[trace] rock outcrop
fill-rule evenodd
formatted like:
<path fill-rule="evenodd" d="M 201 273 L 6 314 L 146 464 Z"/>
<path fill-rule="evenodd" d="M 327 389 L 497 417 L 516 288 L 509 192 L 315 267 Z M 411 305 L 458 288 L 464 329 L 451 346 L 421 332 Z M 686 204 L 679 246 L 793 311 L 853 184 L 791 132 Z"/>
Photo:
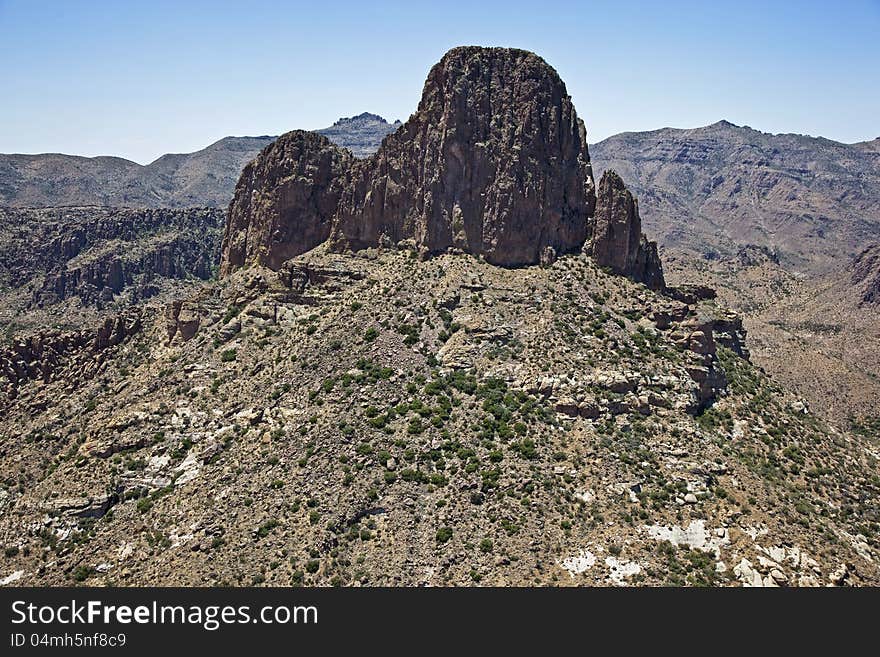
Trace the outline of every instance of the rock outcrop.
<path fill-rule="evenodd" d="M 864 249 L 853 261 L 851 279 L 853 283 L 859 287 L 860 304 L 880 304 L 880 244 L 874 244 Z"/>
<path fill-rule="evenodd" d="M 417 112 L 399 130 L 388 137 L 374 157 L 356 171 L 342 204 L 331 236 L 335 247 L 360 248 L 412 238 L 417 246 L 433 253 L 453 247 L 484 257 L 490 263 L 509 266 L 539 263 L 541 251 L 548 246 L 560 253 L 579 249 L 586 236 L 586 220 L 592 213 L 595 201 L 585 130 L 557 73 L 538 56 L 521 50 L 467 47 L 453 49 L 430 71 Z"/>
<path fill-rule="evenodd" d="M 651 289 L 660 290 L 666 288 L 656 242 L 651 242 L 642 234 L 638 203 L 616 172 L 609 170 L 604 173 L 599 184 L 596 209 L 588 250 L 599 265 L 610 268 L 613 272 L 643 283 Z"/>
<path fill-rule="evenodd" d="M 142 320 L 139 310 L 132 310 L 114 317 L 108 317 L 96 329 L 71 332 L 50 330 L 17 340 L 0 350 L 0 371 L 6 379 L 5 392 L 8 399 L 15 399 L 19 385 L 26 380 L 40 380 L 46 383 L 62 378 L 72 381 L 80 378 L 94 375 L 103 362 L 105 350 L 119 344 L 142 330 Z"/>
<path fill-rule="evenodd" d="M 294 131 L 263 151 L 243 173 L 230 209 L 221 265 L 223 275 L 247 264 L 258 263 L 277 269 L 284 260 L 312 248 L 328 237 L 334 250 L 347 250 L 407 242 L 429 254 L 453 248 L 484 257 L 490 263 L 507 266 L 538 264 L 550 249 L 556 253 L 572 252 L 583 245 L 596 201 L 585 130 L 557 73 L 537 55 L 518 49 L 464 47 L 450 50 L 429 74 L 418 110 L 400 129 L 386 137 L 377 154 L 361 162 L 319 137 Z"/>
<path fill-rule="evenodd" d="M 236 187 L 235 195 L 231 204 L 222 249 L 221 276 L 246 264 L 259 263 L 277 270 L 285 260 L 311 249 L 328 239 L 332 220 L 354 159 L 348 151 L 336 147 L 325 136 L 298 130 L 287 133 L 265 148 L 258 157 L 246 166 Z"/>
<path fill-rule="evenodd" d="M 165 310 L 166 328 L 168 335 L 168 345 L 172 344 L 176 336 L 182 342 L 188 341 L 194 337 L 200 327 L 201 315 L 197 301 L 176 299 L 166 305 Z"/>

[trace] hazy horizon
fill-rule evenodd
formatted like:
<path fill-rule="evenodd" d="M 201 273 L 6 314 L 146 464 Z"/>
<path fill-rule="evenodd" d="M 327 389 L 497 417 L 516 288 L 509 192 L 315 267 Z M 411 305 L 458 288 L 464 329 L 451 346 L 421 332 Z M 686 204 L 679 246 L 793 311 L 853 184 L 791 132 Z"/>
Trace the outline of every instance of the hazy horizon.
<path fill-rule="evenodd" d="M 392 2 L 336 2 L 331 9 L 293 2 L 280 6 L 257 0 L 245 6 L 223 2 L 170 3 L 48 2 L 0 1 L 0 51 L 5 95 L 13 101 L 0 105 L 0 153 L 60 153 L 85 156 L 118 156 L 146 165 L 163 154 L 195 152 L 224 137 L 275 135 L 297 128 L 318 129 L 365 111 L 404 121 L 415 111 L 428 70 L 448 49 L 457 45 L 500 45 L 534 50 L 557 69 L 587 127 L 590 144 L 621 132 L 700 127 L 723 119 L 765 132 L 807 134 L 850 144 L 880 137 L 880 86 L 876 82 L 880 49 L 875 36 L 880 28 L 880 3 L 871 0 L 842 3 L 830 14 L 825 3 L 805 2 L 794 8 L 745 2 L 732 6 L 707 6 L 698 2 L 605 4 L 548 2 L 538 11 L 533 3 L 447 3 L 439 9 Z"/>

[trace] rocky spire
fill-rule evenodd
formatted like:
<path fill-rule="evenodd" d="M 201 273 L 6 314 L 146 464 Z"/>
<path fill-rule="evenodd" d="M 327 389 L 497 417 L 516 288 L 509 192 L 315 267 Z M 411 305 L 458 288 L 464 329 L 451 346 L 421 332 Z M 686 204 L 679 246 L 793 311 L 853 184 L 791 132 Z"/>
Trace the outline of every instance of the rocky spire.
<path fill-rule="evenodd" d="M 586 220 L 592 214 L 595 198 L 584 129 L 559 76 L 543 59 L 527 51 L 499 48 L 460 47 L 449 51 L 429 73 L 417 112 L 396 132 L 387 138 L 368 166 L 363 166 L 345 195 L 331 235 L 335 248 L 359 248 L 376 244 L 381 240 L 414 239 L 417 245 L 432 253 L 454 247 L 485 258 L 491 263 L 510 266 L 538 263 L 542 249 L 551 247 L 560 253 L 580 248 L 586 236 Z"/>
<path fill-rule="evenodd" d="M 324 139 L 296 132 L 285 135 L 268 147 L 244 170 L 231 205 L 222 258 L 222 274 L 253 262 L 276 268 L 282 261 L 315 246 L 330 237 L 334 249 L 356 249 L 409 239 L 426 252 L 437 252 L 452 247 L 484 257 L 491 263 L 512 266 L 537 263 L 547 246 L 561 253 L 581 248 L 596 201 L 584 128 L 556 71 L 534 53 L 514 49 L 463 47 L 449 51 L 429 74 L 417 112 L 400 129 L 388 137 L 375 155 L 359 163 Z"/>
<path fill-rule="evenodd" d="M 333 145 L 327 137 L 307 131 L 294 131 L 285 134 L 268 146 L 243 170 L 230 205 L 222 249 L 220 275 L 225 275 L 242 266 L 257 263 L 276 269 L 286 260 L 315 247 L 327 240 L 341 193 L 347 179 L 348 170 L 354 160 L 350 153 Z"/>
<path fill-rule="evenodd" d="M 599 184 L 595 215 L 591 224 L 592 232 L 586 248 L 600 266 L 607 267 L 617 274 L 625 275 L 656 290 L 664 289 L 665 285 L 662 269 L 655 242 L 649 242 L 642 233 L 637 201 L 616 172 L 609 170 L 604 173 Z"/>

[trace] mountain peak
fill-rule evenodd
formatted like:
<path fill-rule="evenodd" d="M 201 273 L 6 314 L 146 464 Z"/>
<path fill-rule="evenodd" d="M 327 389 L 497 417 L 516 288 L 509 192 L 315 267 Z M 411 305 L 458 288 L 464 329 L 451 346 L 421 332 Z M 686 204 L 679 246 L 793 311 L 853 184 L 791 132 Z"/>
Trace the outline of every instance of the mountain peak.
<path fill-rule="evenodd" d="M 334 122 L 333 127 L 346 126 L 356 124 L 377 123 L 383 125 L 388 125 L 388 121 L 379 115 L 367 112 L 364 112 L 358 115 L 350 117 L 343 117 Z"/>
<path fill-rule="evenodd" d="M 722 119 L 706 127 L 715 128 L 736 128 L 741 127 L 725 119 Z"/>

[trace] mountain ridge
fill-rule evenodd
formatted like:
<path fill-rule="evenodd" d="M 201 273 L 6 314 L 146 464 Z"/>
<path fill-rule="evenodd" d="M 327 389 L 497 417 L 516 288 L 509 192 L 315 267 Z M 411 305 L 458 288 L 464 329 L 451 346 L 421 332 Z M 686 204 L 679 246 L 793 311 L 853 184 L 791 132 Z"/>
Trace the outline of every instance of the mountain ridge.
<path fill-rule="evenodd" d="M 20 153 L 0 154 L 0 204 L 16 207 L 41 207 L 99 205 L 134 207 L 168 207 L 206 206 L 225 207 L 231 198 L 238 171 L 264 147 L 278 137 L 270 135 L 240 136 L 228 135 L 194 152 L 164 153 L 146 165 L 122 157 L 110 155 L 86 156 L 57 153 L 24 154 Z M 342 117 L 328 127 L 314 131 L 326 135 L 338 145 L 350 148 L 357 157 L 364 157 L 375 151 L 384 135 L 403 124 L 399 120 L 390 123 L 377 114 L 363 112 L 351 117 Z M 680 133 L 700 134 L 713 129 L 735 129 L 770 138 L 788 137 L 809 139 L 832 146 L 851 147 L 867 153 L 880 152 L 880 138 L 856 143 L 839 142 L 828 138 L 792 133 L 768 133 L 722 119 L 709 125 L 690 128 L 663 127 L 648 131 L 624 131 L 595 143 L 600 162 L 605 142 L 639 136 L 673 135 Z M 242 153 L 241 158 L 204 164 L 202 177 L 207 178 L 214 171 L 215 182 L 208 184 L 204 181 L 179 183 L 181 190 L 175 190 L 173 181 L 167 181 L 168 171 L 158 171 L 166 163 L 202 159 L 211 154 L 224 151 Z M 71 177 L 70 173 L 59 174 L 58 168 L 64 166 L 83 173 L 79 185 L 85 189 L 58 189 L 54 184 L 45 189 L 27 189 L 20 169 L 41 165 L 49 169 L 44 178 Z M 120 173 L 101 170 L 113 164 L 134 175 L 127 188 L 115 189 L 114 179 Z M 361 135 L 350 135 L 338 129 L 358 123 Z M 150 181 L 145 171 L 157 170 L 158 181 Z M 101 194 L 94 188 L 109 187 L 111 193 Z M 638 180 L 633 180 L 634 189 L 639 190 Z M 16 185 L 25 185 L 25 190 L 16 189 Z M 650 227 L 652 220 L 649 215 L 646 219 Z"/>
<path fill-rule="evenodd" d="M 680 248 L 692 254 L 709 258 L 734 256 L 738 249 L 748 244 L 777 248 L 786 265 L 815 273 L 829 270 L 842 258 L 851 257 L 864 241 L 876 241 L 880 231 L 880 160 L 868 147 L 790 133 L 770 134 L 724 121 L 694 129 L 663 128 L 656 131 L 621 133 L 592 145 L 591 150 L 598 169 L 613 168 L 624 178 L 640 200 L 645 226 L 665 248 Z"/>
<path fill-rule="evenodd" d="M 12 207 L 51 207 L 101 205 L 111 207 L 226 207 L 231 199 L 233 190 L 241 170 L 264 147 L 275 140 L 276 136 L 226 136 L 197 151 L 186 153 L 165 153 L 146 165 L 120 157 L 103 155 L 92 157 L 55 153 L 33 154 L 0 154 L 0 204 Z M 350 148 L 356 157 L 363 157 L 374 150 L 384 136 L 398 127 L 400 122 L 389 123 L 376 114 L 363 113 L 354 117 L 340 118 L 332 126 L 315 131 L 329 134 L 342 147 Z"/>

